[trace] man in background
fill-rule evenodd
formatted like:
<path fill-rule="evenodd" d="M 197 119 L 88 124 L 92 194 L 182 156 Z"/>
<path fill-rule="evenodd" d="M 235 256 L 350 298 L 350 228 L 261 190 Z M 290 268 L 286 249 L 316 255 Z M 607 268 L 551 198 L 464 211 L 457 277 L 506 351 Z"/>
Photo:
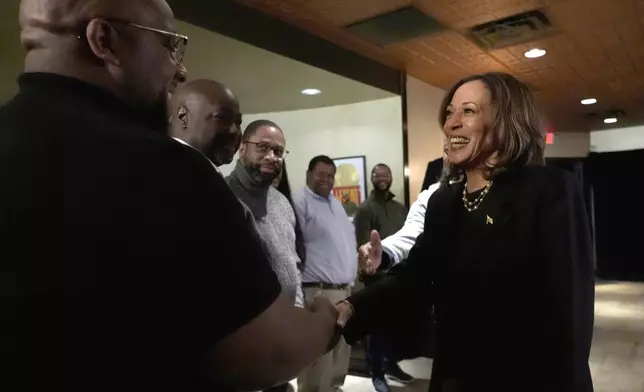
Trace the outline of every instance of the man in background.
<path fill-rule="evenodd" d="M 357 243 L 362 244 L 369 241 L 374 231 L 384 238 L 391 236 L 403 227 L 407 213 L 406 206 L 394 200 L 395 196 L 390 190 L 393 180 L 391 170 L 386 164 L 381 163 L 374 166 L 371 172 L 372 191 L 366 200 L 359 206 L 354 218 L 355 232 Z M 387 392 L 391 391 L 384 374 L 393 380 L 403 383 L 410 383 L 414 378 L 406 373 L 398 366 L 394 350 L 390 341 L 382 336 L 373 335 L 367 337 L 366 345 L 368 362 L 374 387 L 377 392 Z M 375 272 L 375 274 L 363 274 L 361 278 L 367 286 L 380 279 L 387 272 Z"/>
<path fill-rule="evenodd" d="M 372 257 L 382 257 L 382 262 L 380 269 L 385 270 L 398 263 L 406 259 L 417 238 L 423 233 L 424 229 L 425 213 L 429 199 L 441 184 L 437 182 L 433 184 L 419 194 L 418 198 L 411 206 L 403 227 L 394 234 L 382 239 L 378 232 L 371 234 L 369 241 L 360 246 L 358 254 L 358 260 L 362 273 L 368 275 L 374 275 L 377 271 L 373 267 L 370 261 Z"/>
<path fill-rule="evenodd" d="M 272 186 L 282 169 L 283 160 L 287 152 L 283 131 L 274 122 L 267 120 L 257 120 L 247 126 L 243 135 L 239 158 L 227 181 L 231 189 L 244 204 L 248 206 L 254 217 L 261 236 L 266 244 L 272 264 L 282 287 L 282 291 L 293 301 L 294 305 L 302 307 L 303 303 L 300 275 L 297 265 L 300 261 L 296 251 L 295 228 L 296 222 L 293 208 L 285 196 Z"/>
<path fill-rule="evenodd" d="M 333 304 L 343 300 L 350 294 L 351 287 L 356 277 L 357 267 L 355 256 L 357 248 L 354 229 L 341 204 L 331 193 L 334 183 L 336 168 L 334 162 L 328 156 L 320 155 L 311 159 L 306 174 L 308 183 L 296 196 L 294 201 L 297 215 L 300 220 L 305 242 L 307 261 L 302 274 L 305 300 L 307 304 L 318 294 L 328 298 Z M 331 352 L 321 357 L 298 377 L 298 392 L 333 392 L 335 388 L 342 386 L 348 370 L 350 357 L 350 347 L 342 338 Z"/>
<path fill-rule="evenodd" d="M 242 115 L 238 100 L 231 90 L 221 83 L 215 81 L 202 79 L 188 82 L 176 91 L 172 96 L 170 106 L 171 110 L 170 133 L 175 139 L 194 148 L 203 154 L 217 167 L 231 163 L 235 154 L 240 147 Z"/>
<path fill-rule="evenodd" d="M 273 269 L 277 275 L 283 293 L 298 307 L 304 307 L 299 266 L 300 260 L 297 252 L 296 233 L 296 218 L 293 207 L 286 197 L 276 189 L 272 185 L 283 169 L 283 160 L 287 153 L 284 134 L 277 124 L 268 120 L 258 120 L 249 124 L 244 131 L 239 157 L 234 169 L 227 178 L 228 185 L 241 201 L 250 209 L 257 225 L 258 231 L 265 244 Z M 285 383 L 267 390 L 273 392 L 285 392 L 289 385 Z"/>
<path fill-rule="evenodd" d="M 328 301 L 319 299 L 306 311 L 294 307 L 281 290 L 262 248 L 245 223 L 242 206 L 205 157 L 167 137 L 167 99 L 172 81 L 177 77 L 188 38 L 174 32 L 172 12 L 164 0 L 22 0 L 20 10 L 21 42 L 26 51 L 25 73 L 19 77 L 20 92 L 0 110 L 0 230 L 3 234 L 0 294 L 4 301 L 0 359 L 4 366 L 0 384 L 2 391 L 114 391 L 119 390 L 178 391 L 258 389 L 289 379 L 324 352 L 334 336 L 337 313 Z M 230 300 L 244 278 L 244 292 Z"/>

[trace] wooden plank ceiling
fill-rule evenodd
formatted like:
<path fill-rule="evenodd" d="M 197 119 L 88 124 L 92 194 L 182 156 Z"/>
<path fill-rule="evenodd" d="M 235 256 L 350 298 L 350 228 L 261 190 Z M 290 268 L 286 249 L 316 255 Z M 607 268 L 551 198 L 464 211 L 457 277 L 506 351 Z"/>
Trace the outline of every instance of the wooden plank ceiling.
<path fill-rule="evenodd" d="M 575 132 L 644 124 L 644 0 L 235 0 L 240 3 L 282 20 L 358 53 L 398 69 L 438 87 L 446 88 L 460 78 L 470 74 L 492 71 L 504 71 L 512 74 L 533 87 L 556 131 Z M 447 27 L 446 31 L 381 48 L 345 31 L 347 25 L 412 5 Z M 483 50 L 466 36 L 467 31 L 477 25 L 536 9 L 543 10 L 558 33 L 536 41 L 490 51 Z M 626 115 L 613 125 L 603 124 L 604 113 L 612 109 L 624 110 Z M 540 58 L 528 59 L 523 54 L 531 48 L 545 49 L 548 53 Z M 597 98 L 598 104 L 586 106 L 580 105 L 580 100 L 589 97 Z"/>

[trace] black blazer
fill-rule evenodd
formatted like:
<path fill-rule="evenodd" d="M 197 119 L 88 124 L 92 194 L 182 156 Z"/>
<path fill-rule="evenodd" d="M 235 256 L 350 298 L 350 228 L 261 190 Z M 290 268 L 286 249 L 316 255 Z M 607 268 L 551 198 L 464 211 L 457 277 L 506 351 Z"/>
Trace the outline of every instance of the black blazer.
<path fill-rule="evenodd" d="M 407 260 L 393 268 L 390 276 L 350 297 L 356 311 L 344 330 L 345 338 L 350 345 L 367 333 L 390 334 L 393 340 L 404 330 L 414 331 L 424 324 L 433 304 L 436 310 L 436 350 L 430 391 L 589 392 L 593 390 L 588 364 L 594 317 L 594 271 L 588 219 L 578 182 L 568 173 L 549 167 L 533 167 L 498 175 L 488 196 L 498 204 L 493 223 L 486 226 L 482 238 L 474 239 L 472 249 L 466 250 L 473 264 L 464 274 L 455 274 L 451 268 L 456 241 L 454 228 L 462 209 L 463 184 L 443 185 L 429 200 L 426 212 L 424 233 L 419 237 Z M 383 313 L 396 316 L 383 318 Z M 408 333 L 405 339 L 415 339 Z"/>

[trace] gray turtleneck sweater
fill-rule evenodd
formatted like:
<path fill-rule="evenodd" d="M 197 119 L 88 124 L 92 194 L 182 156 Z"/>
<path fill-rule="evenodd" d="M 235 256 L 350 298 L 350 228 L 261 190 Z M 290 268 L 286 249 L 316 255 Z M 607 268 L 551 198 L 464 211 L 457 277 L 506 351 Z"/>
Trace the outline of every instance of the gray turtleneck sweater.
<path fill-rule="evenodd" d="M 269 185 L 265 186 L 259 183 L 251 177 L 239 161 L 238 161 L 233 171 L 226 179 L 231 189 L 244 204 L 248 206 L 254 217 L 260 234 L 264 242 L 272 263 L 273 268 L 276 273 L 284 293 L 293 299 L 295 305 L 303 308 L 303 295 L 301 285 L 301 277 L 297 265 L 300 261 L 296 251 L 295 222 L 296 217 L 291 205 L 284 195 Z"/>

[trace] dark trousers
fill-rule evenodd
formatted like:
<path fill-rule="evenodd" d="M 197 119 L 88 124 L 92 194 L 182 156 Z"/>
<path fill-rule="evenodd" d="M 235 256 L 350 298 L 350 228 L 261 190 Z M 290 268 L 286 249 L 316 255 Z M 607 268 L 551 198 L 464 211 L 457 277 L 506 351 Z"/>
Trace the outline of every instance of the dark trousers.
<path fill-rule="evenodd" d="M 393 358 L 388 339 L 381 336 L 371 335 L 366 338 L 366 351 L 367 361 L 372 377 L 378 377 L 383 376 L 388 365 L 394 365 L 397 361 Z"/>

